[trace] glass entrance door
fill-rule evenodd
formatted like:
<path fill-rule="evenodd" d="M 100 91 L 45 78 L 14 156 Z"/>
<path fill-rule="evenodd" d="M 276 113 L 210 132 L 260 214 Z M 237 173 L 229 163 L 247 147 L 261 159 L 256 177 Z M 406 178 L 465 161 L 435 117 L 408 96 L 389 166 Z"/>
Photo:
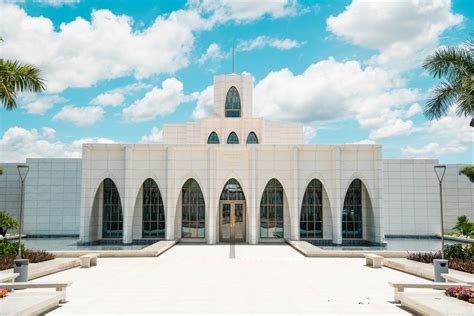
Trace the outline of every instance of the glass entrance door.
<path fill-rule="evenodd" d="M 225 242 L 245 242 L 245 206 L 243 202 L 221 202 L 220 227 L 220 241 Z"/>

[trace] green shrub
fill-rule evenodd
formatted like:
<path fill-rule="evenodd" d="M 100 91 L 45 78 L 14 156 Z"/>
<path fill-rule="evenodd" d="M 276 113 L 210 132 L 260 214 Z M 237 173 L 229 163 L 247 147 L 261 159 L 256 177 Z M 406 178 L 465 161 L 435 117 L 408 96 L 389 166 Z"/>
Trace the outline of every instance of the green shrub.
<path fill-rule="evenodd" d="M 444 248 L 444 253 L 446 258 L 449 259 L 467 259 L 474 260 L 474 247 L 470 244 L 464 246 L 461 244 L 456 244 L 452 245 L 446 245 Z"/>
<path fill-rule="evenodd" d="M 474 166 L 466 166 L 459 171 L 459 175 L 464 174 L 470 181 L 474 183 Z"/>
<path fill-rule="evenodd" d="M 19 246 L 19 242 L 17 241 L 11 241 L 4 240 L 0 241 L 0 256 L 4 256 L 15 255 L 18 253 Z M 25 251 L 25 248 L 23 243 L 21 246 L 22 252 Z"/>
<path fill-rule="evenodd" d="M 462 235 L 467 236 L 471 234 L 474 230 L 474 223 L 470 222 L 466 215 L 462 215 L 457 218 L 457 222 L 453 229 L 458 230 Z"/>
<path fill-rule="evenodd" d="M 18 221 L 5 212 L 1 211 L 3 212 L 0 212 L 0 235 L 5 236 L 7 232 L 8 229 L 16 229 L 19 225 Z"/>

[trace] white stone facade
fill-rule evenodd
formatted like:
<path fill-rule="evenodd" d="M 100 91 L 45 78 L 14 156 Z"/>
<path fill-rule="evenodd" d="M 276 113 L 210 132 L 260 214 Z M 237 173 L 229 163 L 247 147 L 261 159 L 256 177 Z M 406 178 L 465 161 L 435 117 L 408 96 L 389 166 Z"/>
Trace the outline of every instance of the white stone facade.
<path fill-rule="evenodd" d="M 151 178 L 157 183 L 165 204 L 166 216 L 166 239 L 172 240 L 181 238 L 180 221 L 180 195 L 183 184 L 189 179 L 194 179 L 198 182 L 204 197 L 206 208 L 206 232 L 205 241 L 211 244 L 218 243 L 219 227 L 219 198 L 225 184 L 229 179 L 236 179 L 242 187 L 246 198 L 247 220 L 247 242 L 254 244 L 260 242 L 259 233 L 259 204 L 266 185 L 273 178 L 278 180 L 284 188 L 285 197 L 284 210 L 284 237 L 290 239 L 299 239 L 299 223 L 301 202 L 307 186 L 312 179 L 320 179 L 324 188 L 324 198 L 328 203 L 323 211 L 324 221 L 324 239 L 329 239 L 336 243 L 342 243 L 341 226 L 341 212 L 344 196 L 352 180 L 357 178 L 361 179 L 368 192 L 372 206 L 369 214 L 364 214 L 364 239 L 376 242 L 384 241 L 381 200 L 382 172 L 381 147 L 377 145 L 197 145 L 135 145 L 89 144 L 83 147 L 81 214 L 81 241 L 88 242 L 100 239 L 100 219 L 91 216 L 98 189 L 104 179 L 109 178 L 116 184 L 121 200 L 124 216 L 123 243 L 132 243 L 134 235 L 139 236 L 133 229 L 141 229 L 141 225 L 135 225 L 141 213 L 136 211 L 136 204 L 139 199 L 140 188 L 146 179 Z"/>

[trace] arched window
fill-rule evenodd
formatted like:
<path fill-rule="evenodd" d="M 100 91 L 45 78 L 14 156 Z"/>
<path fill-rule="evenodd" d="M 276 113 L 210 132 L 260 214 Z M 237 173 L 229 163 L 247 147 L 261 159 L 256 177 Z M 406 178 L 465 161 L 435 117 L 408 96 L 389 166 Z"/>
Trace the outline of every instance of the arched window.
<path fill-rule="evenodd" d="M 165 215 L 162 197 L 159 189 L 155 181 L 151 179 L 147 179 L 143 185 L 143 223 L 142 238 L 165 238 Z"/>
<path fill-rule="evenodd" d="M 121 202 L 119 193 L 113 181 L 109 177 L 103 181 L 103 217 L 102 234 L 103 238 L 122 238 L 123 226 L 123 219 Z"/>
<path fill-rule="evenodd" d="M 228 137 L 227 140 L 227 144 L 239 144 L 239 140 L 238 137 L 235 132 L 231 132 Z"/>
<path fill-rule="evenodd" d="M 258 139 L 255 133 L 254 132 L 250 132 L 248 135 L 246 143 L 249 144 L 258 144 Z"/>
<path fill-rule="evenodd" d="M 205 205 L 204 198 L 198 183 L 194 179 L 190 179 L 183 185 L 182 192 L 182 238 L 205 238 Z"/>
<path fill-rule="evenodd" d="M 309 184 L 305 192 L 301 209 L 300 222 L 300 238 L 322 238 L 323 236 L 322 228 L 323 220 L 323 212 L 322 189 L 322 184 L 318 179 L 313 179 Z"/>
<path fill-rule="evenodd" d="M 271 179 L 267 184 L 262 197 L 260 205 L 260 238 L 284 238 L 284 219 L 283 188 L 279 181 L 275 179 Z"/>
<path fill-rule="evenodd" d="M 241 117 L 241 105 L 239 93 L 237 89 L 234 86 L 230 87 L 230 88 L 227 93 L 225 107 L 225 117 Z"/>
<path fill-rule="evenodd" d="M 223 188 L 220 198 L 221 201 L 232 200 L 230 201 L 237 200 L 245 200 L 245 197 L 242 189 L 238 181 L 234 179 L 230 179 Z"/>
<path fill-rule="evenodd" d="M 350 185 L 345 196 L 343 207 L 342 222 L 342 238 L 362 238 L 362 184 L 360 179 L 354 179 Z"/>
<path fill-rule="evenodd" d="M 212 132 L 209 136 L 207 142 L 209 144 L 219 144 L 220 142 L 219 143 L 219 138 L 216 132 Z"/>

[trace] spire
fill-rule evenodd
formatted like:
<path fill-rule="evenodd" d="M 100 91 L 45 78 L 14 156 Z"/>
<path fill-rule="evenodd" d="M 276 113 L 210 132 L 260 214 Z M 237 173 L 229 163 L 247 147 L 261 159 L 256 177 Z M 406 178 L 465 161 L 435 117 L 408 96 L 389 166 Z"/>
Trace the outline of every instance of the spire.
<path fill-rule="evenodd" d="M 233 44 L 232 51 L 232 73 L 235 73 L 235 44 Z"/>

